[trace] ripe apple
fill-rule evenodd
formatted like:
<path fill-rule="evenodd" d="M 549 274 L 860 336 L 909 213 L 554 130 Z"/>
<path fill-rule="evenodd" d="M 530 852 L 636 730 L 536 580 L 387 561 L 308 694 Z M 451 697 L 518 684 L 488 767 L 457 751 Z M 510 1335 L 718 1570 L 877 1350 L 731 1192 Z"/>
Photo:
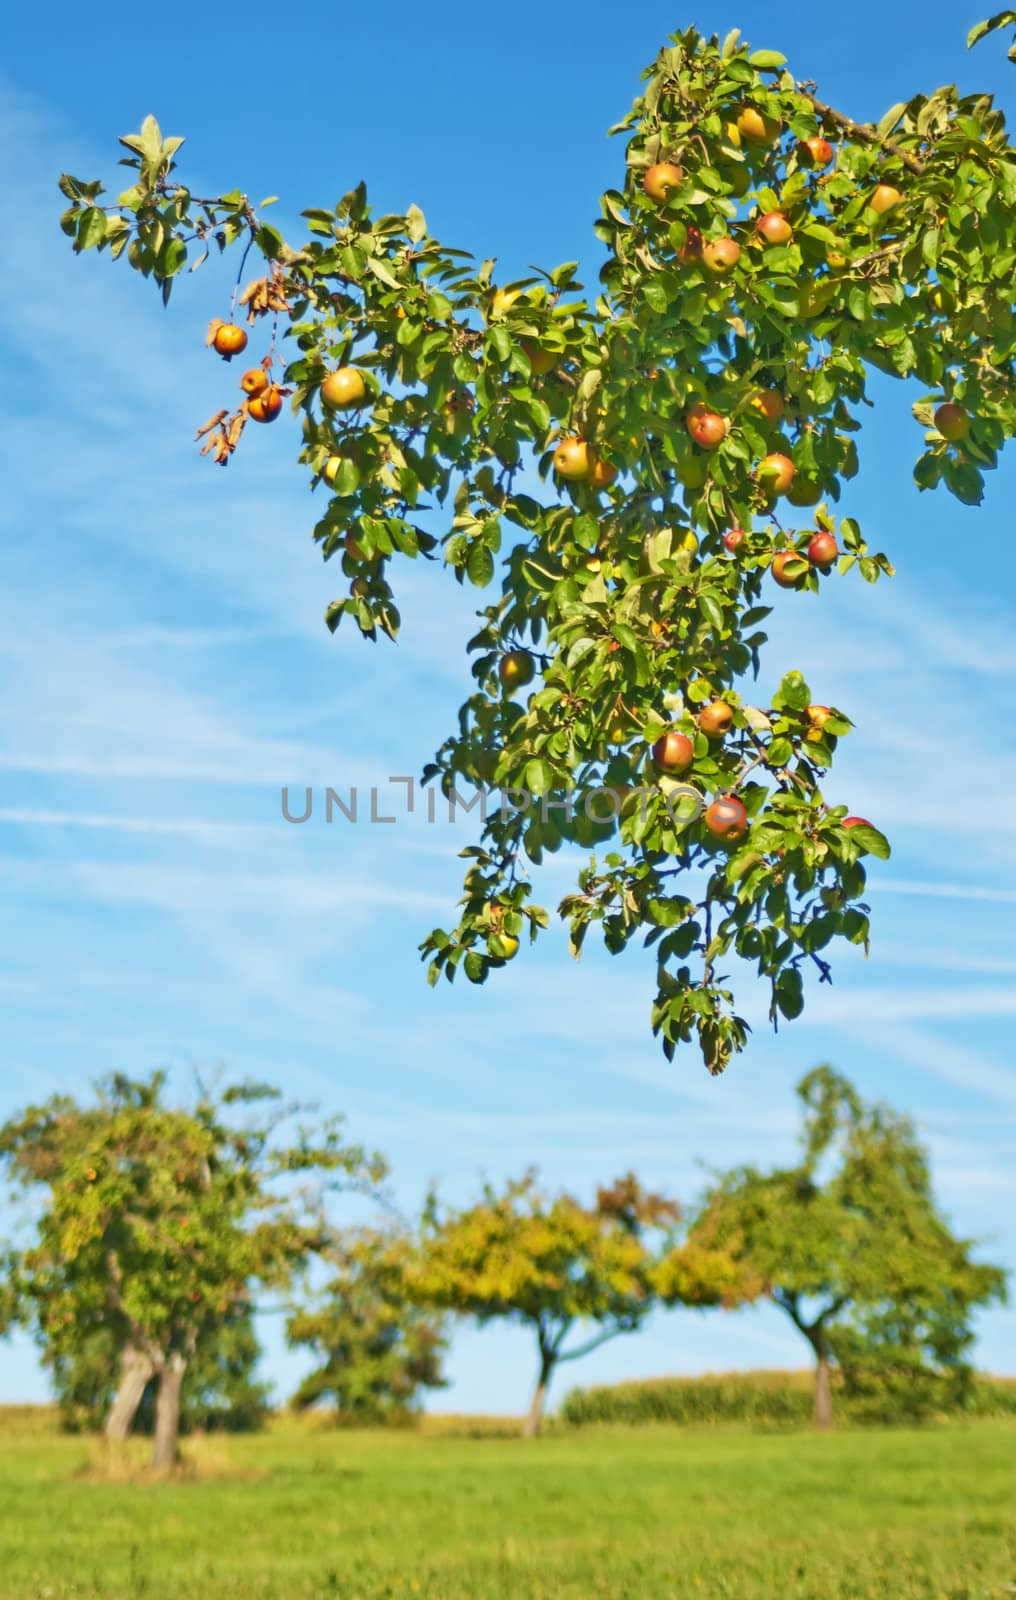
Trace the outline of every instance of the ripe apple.
<path fill-rule="evenodd" d="M 280 414 L 283 404 L 282 393 L 274 384 L 269 387 L 246 402 L 248 413 L 251 419 L 259 423 L 270 423 Z"/>
<path fill-rule="evenodd" d="M 686 735 L 677 731 L 669 731 L 660 737 L 652 746 L 652 759 L 657 768 L 667 773 L 677 773 L 685 771 L 692 765 L 694 758 L 694 745 L 692 739 Z"/>
<path fill-rule="evenodd" d="M 970 430 L 971 420 L 968 412 L 961 406 L 952 402 L 946 402 L 939 406 L 934 413 L 934 424 L 938 431 L 947 441 L 957 442 L 966 438 Z"/>
<path fill-rule="evenodd" d="M 524 649 L 516 649 L 505 654 L 499 664 L 498 670 L 500 681 L 509 694 L 517 688 L 526 686 L 533 680 L 535 673 L 535 663 L 529 651 Z"/>
<path fill-rule="evenodd" d="M 744 530 L 738 529 L 732 529 L 725 533 L 722 540 L 724 546 L 727 551 L 732 554 L 736 553 L 746 538 L 746 534 Z"/>
<path fill-rule="evenodd" d="M 760 389 L 752 398 L 750 402 L 751 407 L 759 412 L 768 423 L 775 426 L 783 417 L 785 410 L 785 403 L 782 395 L 777 389 Z"/>
<path fill-rule="evenodd" d="M 793 461 L 782 452 L 768 453 L 760 462 L 757 472 L 758 481 L 768 496 L 773 497 L 786 493 L 793 482 L 796 470 Z"/>
<path fill-rule="evenodd" d="M 332 409 L 341 410 L 357 407 L 362 404 L 366 393 L 366 389 L 363 377 L 356 368 L 342 367 L 328 375 L 322 383 L 320 393 L 323 404 Z"/>
<path fill-rule="evenodd" d="M 799 147 L 799 155 L 806 156 L 808 164 L 816 166 L 825 166 L 830 164 L 834 156 L 834 151 L 830 142 L 824 136 L 814 136 L 803 141 Z"/>
<path fill-rule="evenodd" d="M 248 343 L 248 336 L 245 330 L 236 324 L 222 322 L 216 331 L 211 341 L 215 350 L 228 361 L 233 355 L 241 353 L 246 347 Z"/>
<path fill-rule="evenodd" d="M 875 188 L 868 203 L 871 209 L 879 214 L 883 214 L 901 202 L 903 198 L 903 193 L 891 185 L 880 183 Z"/>
<path fill-rule="evenodd" d="M 673 189 L 679 186 L 683 180 L 683 170 L 673 162 L 665 161 L 655 163 L 648 168 L 643 179 L 643 187 L 647 195 L 652 199 L 659 202 L 666 200 Z"/>
<path fill-rule="evenodd" d="M 712 450 L 720 444 L 726 436 L 728 425 L 726 419 L 713 411 L 702 402 L 697 402 L 691 406 L 686 417 L 686 427 L 689 434 L 696 444 L 706 450 Z"/>
<path fill-rule="evenodd" d="M 771 567 L 771 572 L 775 582 L 781 587 L 790 589 L 799 587 L 805 574 L 803 557 L 795 550 L 791 549 L 778 552 L 774 555 Z M 800 563 L 801 570 L 793 573 L 786 571 L 788 563 Z"/>
<path fill-rule="evenodd" d="M 826 531 L 819 531 L 812 536 L 807 547 L 807 558 L 812 565 L 826 571 L 832 565 L 839 553 L 838 545 L 833 534 Z"/>
<path fill-rule="evenodd" d="M 728 236 L 723 236 L 708 241 L 702 246 L 701 257 L 704 267 L 715 276 L 722 276 L 731 271 L 738 261 L 741 252 L 739 244 Z"/>
<path fill-rule="evenodd" d="M 678 257 L 681 262 L 688 265 L 701 259 L 703 248 L 703 242 L 702 235 L 699 229 L 690 225 L 687 229 L 687 236 L 684 243 L 678 249 Z"/>
<path fill-rule="evenodd" d="M 722 737 L 728 732 L 733 724 L 734 712 L 730 704 L 718 699 L 704 706 L 698 717 L 698 724 L 702 732 L 709 737 Z"/>
<path fill-rule="evenodd" d="M 761 236 L 766 245 L 786 245 L 793 237 L 793 230 L 788 220 L 782 213 L 773 211 L 763 215 L 756 221 L 756 230 Z"/>
<path fill-rule="evenodd" d="M 706 830 L 714 837 L 727 843 L 736 843 L 746 835 L 748 823 L 747 814 L 744 806 L 740 800 L 732 796 L 727 796 L 713 801 L 706 809 L 703 819 Z"/>
<path fill-rule="evenodd" d="M 857 826 L 864 826 L 869 827 L 873 826 L 868 819 L 854 815 L 850 815 L 843 819 L 841 826 L 846 829 L 850 829 Z"/>
<path fill-rule="evenodd" d="M 592 462 L 589 473 L 589 480 L 594 487 L 598 489 L 609 487 L 614 481 L 618 474 L 618 469 L 613 463 L 597 456 Z"/>
<path fill-rule="evenodd" d="M 736 126 L 742 138 L 750 143 L 763 144 L 772 144 L 779 133 L 779 122 L 751 107 L 745 107 L 738 116 Z"/>
<path fill-rule="evenodd" d="M 268 373 L 260 366 L 249 370 L 243 374 L 240 385 L 245 394 L 252 397 L 262 393 L 270 386 L 270 379 Z"/>
<path fill-rule="evenodd" d="M 544 375 L 551 371 L 559 359 L 558 354 L 543 347 L 531 341 L 523 341 L 521 347 L 529 361 L 532 372 L 538 375 Z"/>
<path fill-rule="evenodd" d="M 587 441 L 575 436 L 563 438 L 554 451 L 553 466 L 556 473 L 564 479 L 573 480 L 588 478 L 592 467 Z"/>

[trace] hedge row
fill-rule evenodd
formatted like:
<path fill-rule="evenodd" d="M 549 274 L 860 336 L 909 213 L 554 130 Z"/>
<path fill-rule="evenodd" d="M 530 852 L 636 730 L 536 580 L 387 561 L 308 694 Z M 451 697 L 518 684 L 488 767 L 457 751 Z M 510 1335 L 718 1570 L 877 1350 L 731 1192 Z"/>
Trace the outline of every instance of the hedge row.
<path fill-rule="evenodd" d="M 812 1420 L 813 1380 L 811 1372 L 758 1371 L 687 1378 L 675 1377 L 574 1389 L 565 1397 L 558 1414 L 561 1422 L 569 1426 L 611 1423 L 637 1424 L 655 1422 L 695 1426 L 735 1423 L 769 1427 L 805 1426 Z M 978 1376 L 971 1382 L 961 1405 L 939 1415 L 984 1417 L 1016 1415 L 1016 1379 Z M 843 1421 L 881 1423 L 908 1420 L 898 1393 L 887 1394 L 881 1406 L 869 1395 L 861 1403 L 840 1392 L 835 1397 L 836 1412 Z"/>

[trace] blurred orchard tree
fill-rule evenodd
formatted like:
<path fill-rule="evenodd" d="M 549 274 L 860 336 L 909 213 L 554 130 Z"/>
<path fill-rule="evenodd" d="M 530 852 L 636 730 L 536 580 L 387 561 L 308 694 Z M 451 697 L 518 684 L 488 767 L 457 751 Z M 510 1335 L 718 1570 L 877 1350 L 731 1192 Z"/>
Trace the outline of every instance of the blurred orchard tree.
<path fill-rule="evenodd" d="M 286 1323 L 290 1346 L 308 1348 L 318 1359 L 318 1364 L 300 1384 L 292 1403 L 300 1410 L 329 1400 L 343 1420 L 364 1423 L 399 1421 L 418 1407 L 423 1390 L 444 1387 L 441 1363 L 447 1344 L 441 1317 L 415 1303 L 407 1287 L 407 1268 L 413 1248 L 408 1234 L 374 1229 L 356 1229 L 337 1234 L 322 1253 L 332 1275 L 315 1302 L 298 1308 Z"/>
<path fill-rule="evenodd" d="M 325 1202 L 334 1190 L 370 1190 L 385 1174 L 382 1160 L 345 1141 L 342 1118 L 326 1118 L 311 1129 L 294 1120 L 296 1108 L 281 1104 L 278 1091 L 252 1083 L 201 1092 L 193 1107 L 167 1105 L 163 1073 L 136 1082 L 118 1073 L 99 1085 L 91 1103 L 61 1094 L 17 1114 L 0 1127 L 0 1160 L 14 1188 L 31 1201 L 28 1241 L 6 1252 L 8 1315 L 34 1330 L 45 1364 L 64 1374 L 101 1344 L 118 1370 L 104 1427 L 108 1439 L 125 1439 L 150 1383 L 157 1382 L 152 1464 L 161 1471 L 175 1462 L 184 1379 L 190 1366 L 207 1360 L 225 1326 L 251 1309 L 257 1290 L 282 1291 L 331 1233 Z"/>
<path fill-rule="evenodd" d="M 919 1415 L 937 1406 L 959 1406 L 973 1373 L 965 1358 L 973 1339 L 972 1312 L 1005 1295 L 1006 1272 L 973 1259 L 974 1242 L 955 1237 L 935 1202 L 926 1154 L 909 1119 L 880 1104 L 865 1105 L 847 1079 L 823 1065 L 806 1075 L 797 1087 L 804 1114 L 801 1162 L 765 1172 L 749 1166 L 724 1175 L 709 1194 L 689 1236 L 705 1248 L 728 1250 L 746 1274 L 765 1283 L 767 1293 L 809 1343 L 815 1362 L 815 1423 L 822 1429 L 833 1424 L 833 1369 L 839 1368 L 851 1399 L 869 1398 L 875 1413 Z"/>
<path fill-rule="evenodd" d="M 488 1185 L 480 1202 L 463 1210 L 442 1213 L 432 1199 L 420 1250 L 406 1273 L 409 1289 L 424 1305 L 475 1318 L 482 1324 L 499 1319 L 520 1324 L 534 1332 L 538 1349 L 537 1379 L 526 1423 L 527 1436 L 540 1433 L 549 1385 L 558 1366 L 581 1358 L 621 1334 L 636 1331 L 656 1306 L 732 1306 L 758 1292 L 758 1285 L 722 1250 L 677 1239 L 678 1207 L 665 1197 L 644 1190 L 632 1173 L 599 1190 L 592 1207 L 565 1192 L 550 1196 L 541 1191 L 531 1171 L 498 1191 Z"/>
<path fill-rule="evenodd" d="M 211 321 L 208 344 L 225 359 L 247 359 L 237 408 L 223 407 L 200 431 L 202 450 L 223 464 L 290 400 L 300 428 L 299 462 L 321 499 L 313 536 L 343 576 L 326 622 L 396 636 L 395 568 L 405 559 L 442 560 L 456 579 L 490 593 L 469 646 L 469 689 L 453 731 L 424 772 L 450 797 L 460 782 L 495 787 L 499 798 L 467 856 L 465 894 L 456 926 L 432 931 L 422 947 L 431 982 L 461 971 L 480 984 L 550 921 L 533 896 L 533 869 L 565 843 L 599 852 L 558 907 L 576 955 L 594 924 L 614 954 L 638 938 L 653 950 L 657 986 L 650 1019 L 667 1055 L 691 1039 L 717 1074 L 748 1038 L 731 986 L 735 959 L 755 968 L 768 992 L 772 1023 L 801 1014 L 806 974 L 828 982 L 834 941 L 868 946 L 865 855 L 888 856 L 885 836 L 824 786 L 840 740 L 852 731 L 847 709 L 822 704 L 821 667 L 761 673 L 771 602 L 793 606 L 841 581 L 876 581 L 893 568 L 838 501 L 858 466 L 858 438 L 872 369 L 918 384 L 915 481 L 973 506 L 1016 420 L 1012 278 L 1016 255 L 1016 156 L 992 97 L 943 87 L 893 106 L 873 125 L 826 104 L 778 52 L 686 31 L 675 34 L 644 73 L 640 94 L 613 131 L 627 140 L 617 185 L 602 196 L 594 231 L 605 252 L 596 287 L 584 291 L 574 261 L 496 286 L 493 262 L 441 244 L 414 204 L 403 215 L 372 215 L 362 182 L 334 205 L 305 209 L 307 237 L 289 243 L 242 190 L 198 198 L 176 172 L 180 137 L 164 138 L 154 118 L 122 140 L 130 185 L 110 203 L 100 183 L 63 175 L 63 227 L 77 251 L 108 250 L 169 294 L 176 276 L 218 250 L 240 247 L 240 268 L 226 317 Z M 1005 11 L 973 36 L 1013 19 Z"/>

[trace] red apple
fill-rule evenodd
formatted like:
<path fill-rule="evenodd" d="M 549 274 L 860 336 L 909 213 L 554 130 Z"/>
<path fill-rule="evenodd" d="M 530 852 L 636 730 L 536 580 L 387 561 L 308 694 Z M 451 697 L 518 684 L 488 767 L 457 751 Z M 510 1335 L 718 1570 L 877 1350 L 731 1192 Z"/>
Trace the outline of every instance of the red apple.
<path fill-rule="evenodd" d="M 789 243 L 793 236 L 793 230 L 787 219 L 782 213 L 773 211 L 763 215 L 756 221 L 756 230 L 767 245 L 783 245 Z"/>
<path fill-rule="evenodd" d="M 825 531 L 819 531 L 812 536 L 807 547 L 807 558 L 812 565 L 823 570 L 828 570 L 840 552 L 833 533 Z"/>
<path fill-rule="evenodd" d="M 877 213 L 882 214 L 894 207 L 903 199 L 903 193 L 891 185 L 885 184 L 877 184 L 868 203 L 871 209 Z"/>
<path fill-rule="evenodd" d="M 682 263 L 688 264 L 699 260 L 702 256 L 703 244 L 702 234 L 699 229 L 690 225 L 687 229 L 687 236 L 685 242 L 678 250 L 678 256 Z"/>
<path fill-rule="evenodd" d="M 775 452 L 767 455 L 760 461 L 757 474 L 759 483 L 771 498 L 786 493 L 793 481 L 796 469 L 792 460 L 783 453 Z"/>
<path fill-rule="evenodd" d="M 873 826 L 868 819 L 855 815 L 851 815 L 843 819 L 841 826 L 846 829 L 850 829 L 857 826 L 864 826 L 869 827 Z"/>
<path fill-rule="evenodd" d="M 761 414 L 769 424 L 775 425 L 783 418 L 785 410 L 785 401 L 780 391 L 773 389 L 760 389 L 751 397 L 750 406 Z"/>
<path fill-rule="evenodd" d="M 692 439 L 703 449 L 711 450 L 717 447 L 726 436 L 728 423 L 725 418 L 713 411 L 702 402 L 697 402 L 690 407 L 686 417 L 686 428 Z"/>
<path fill-rule="evenodd" d="M 939 433 L 948 441 L 957 442 L 966 438 L 970 430 L 970 416 L 962 406 L 952 402 L 946 402 L 938 407 L 934 414 L 934 424 Z"/>
<path fill-rule="evenodd" d="M 733 724 L 734 714 L 732 707 L 721 699 L 705 705 L 697 718 L 701 731 L 712 738 L 725 736 Z"/>
<path fill-rule="evenodd" d="M 826 166 L 833 160 L 834 151 L 830 142 L 824 136 L 814 136 L 803 141 L 799 147 L 799 155 L 806 156 L 808 164 L 816 166 Z"/>
<path fill-rule="evenodd" d="M 706 809 L 703 819 L 706 830 L 716 838 L 728 843 L 734 843 L 742 839 L 747 831 L 748 822 L 746 810 L 741 801 L 735 797 L 729 796 L 714 800 Z"/>
<path fill-rule="evenodd" d="M 798 588 L 805 574 L 803 570 L 791 574 L 786 570 L 789 562 L 800 563 L 803 569 L 803 558 L 798 551 L 791 549 L 778 552 L 773 558 L 771 569 L 774 580 L 780 587 L 789 588 Z"/>
<path fill-rule="evenodd" d="M 652 758 L 658 769 L 669 773 L 682 772 L 692 765 L 694 758 L 694 745 L 692 740 L 686 735 L 677 731 L 668 731 L 657 740 L 652 747 Z"/>
<path fill-rule="evenodd" d="M 729 235 L 707 241 L 702 247 L 702 262 L 708 271 L 717 276 L 722 276 L 731 271 L 740 257 L 740 246 Z"/>
<path fill-rule="evenodd" d="M 655 201 L 665 201 L 673 189 L 679 186 L 683 180 L 683 170 L 673 162 L 665 161 L 655 163 L 646 170 L 643 180 L 643 187 L 647 195 Z"/>
<path fill-rule="evenodd" d="M 725 548 L 729 553 L 735 553 L 743 543 L 746 537 L 745 531 L 740 529 L 732 529 L 723 535 L 722 541 Z"/>

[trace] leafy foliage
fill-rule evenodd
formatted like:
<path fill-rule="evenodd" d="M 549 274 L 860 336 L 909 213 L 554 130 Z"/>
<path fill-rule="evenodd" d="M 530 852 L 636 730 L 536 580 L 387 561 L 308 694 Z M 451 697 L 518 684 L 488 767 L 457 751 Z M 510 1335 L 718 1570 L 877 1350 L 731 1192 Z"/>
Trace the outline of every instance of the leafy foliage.
<path fill-rule="evenodd" d="M 249 1310 L 235 1313 L 202 1340 L 189 1363 L 182 1385 L 180 1423 L 181 1433 L 216 1431 L 247 1432 L 261 1427 L 269 1411 L 269 1388 L 255 1376 L 260 1351 Z M 70 1431 L 98 1431 L 102 1426 L 114 1398 L 120 1356 L 111 1327 L 95 1327 L 70 1346 L 62 1346 L 50 1362 L 53 1386 L 64 1426 Z M 156 1381 L 152 1378 L 145 1387 L 134 1424 L 135 1432 L 152 1433 L 154 1425 Z"/>
<path fill-rule="evenodd" d="M 804 1108 L 801 1163 L 765 1173 L 750 1167 L 729 1172 L 710 1190 L 691 1235 L 706 1247 L 726 1249 L 765 1284 L 772 1301 L 786 1313 L 811 1346 L 820 1368 L 834 1360 L 842 1370 L 847 1394 L 857 1401 L 867 1396 L 873 1408 L 921 1410 L 960 1403 L 971 1376 L 965 1357 L 973 1337 L 971 1314 L 976 1307 L 1004 1297 L 1006 1276 L 1000 1268 L 974 1261 L 972 1242 L 955 1237 L 935 1204 L 926 1158 L 910 1120 L 881 1105 L 865 1106 L 847 1080 L 823 1066 L 804 1076 L 797 1090 Z"/>
<path fill-rule="evenodd" d="M 551 1197 L 541 1191 L 531 1171 L 498 1192 L 488 1185 L 478 1205 L 441 1215 L 433 1204 L 421 1250 L 406 1274 L 410 1290 L 423 1303 L 486 1322 L 497 1319 L 520 1323 L 536 1332 L 540 1372 L 529 1425 L 538 1430 L 546 1391 L 557 1365 L 583 1357 L 618 1334 L 635 1331 L 656 1304 L 732 1305 L 751 1290 L 726 1253 L 676 1241 L 678 1209 L 672 1201 L 644 1190 L 631 1173 L 599 1191 L 591 1207 L 564 1191 Z M 583 1339 L 568 1341 L 585 1323 L 596 1330 Z"/>
<path fill-rule="evenodd" d="M 328 1118 L 313 1130 L 298 1123 L 281 1137 L 296 1108 L 280 1106 L 258 1117 L 257 1106 L 278 1101 L 277 1091 L 249 1083 L 202 1093 L 191 1108 L 167 1106 L 163 1073 L 138 1082 L 118 1074 L 100 1084 L 91 1104 L 63 1095 L 13 1116 L 0 1130 L 0 1156 L 14 1185 L 32 1197 L 34 1215 L 30 1242 L 9 1254 L 10 1280 L 21 1320 L 35 1331 L 45 1362 L 73 1388 L 97 1350 L 140 1352 L 153 1375 L 163 1375 L 171 1359 L 189 1364 L 202 1354 L 206 1364 L 223 1356 L 223 1330 L 249 1313 L 257 1287 L 282 1291 L 326 1233 L 325 1196 L 331 1190 L 367 1187 L 382 1178 L 384 1164 L 344 1140 L 341 1118 Z"/>
<path fill-rule="evenodd" d="M 418 1306 L 407 1293 L 406 1270 L 411 1243 L 405 1235 L 358 1229 L 341 1234 L 327 1247 L 327 1259 L 335 1271 L 317 1304 L 295 1311 L 286 1325 L 290 1345 L 310 1348 L 321 1362 L 301 1383 L 292 1403 L 299 1409 L 331 1400 L 342 1419 L 358 1423 L 400 1420 L 415 1408 L 423 1390 L 443 1387 L 441 1361 L 446 1345 L 441 1320 Z"/>
<path fill-rule="evenodd" d="M 164 139 L 153 117 L 124 141 L 133 183 L 109 206 L 99 184 L 64 176 L 64 228 L 77 251 L 108 248 L 168 292 L 193 251 L 242 243 L 265 267 L 231 302 L 272 329 L 263 369 L 274 372 L 280 325 L 289 351 L 281 378 L 302 426 L 301 461 L 325 499 L 313 535 L 344 576 L 326 622 L 395 637 L 400 623 L 391 574 L 401 559 L 442 559 L 459 582 L 494 591 L 470 645 L 472 688 L 425 777 L 451 796 L 459 783 L 494 784 L 500 793 L 467 857 L 465 895 L 455 928 L 433 930 L 422 946 L 430 977 L 483 982 L 550 922 L 533 897 L 532 870 L 565 843 L 598 852 L 560 906 L 576 955 L 593 926 L 613 954 L 640 937 L 656 958 L 652 1025 L 667 1053 L 695 1038 L 712 1073 L 747 1043 L 729 968 L 747 962 L 769 988 L 772 1023 L 801 1013 L 809 969 L 828 982 L 833 941 L 868 944 L 863 856 L 890 853 L 876 826 L 845 827 L 849 808 L 821 788 L 851 718 L 837 707 L 819 724 L 809 716 L 813 688 L 799 670 L 759 677 L 770 597 L 853 578 L 875 582 L 892 567 L 837 504 L 856 467 L 870 369 L 920 384 L 917 483 L 974 504 L 1016 421 L 1012 273 L 1016 257 L 1016 159 L 991 98 L 944 87 L 891 107 L 877 125 L 862 124 L 822 102 L 776 52 L 686 31 L 676 34 L 644 74 L 641 94 L 613 131 L 627 140 L 617 186 L 602 196 L 595 234 L 606 251 L 596 288 L 584 290 L 573 261 L 496 288 L 493 265 L 434 240 L 419 209 L 374 217 L 362 182 L 331 208 L 305 210 L 308 238 L 291 246 L 240 191 L 198 200 L 174 173 L 180 139 Z M 216 459 L 228 462 L 252 413 L 249 401 L 200 430 Z M 693 741 L 693 757 L 679 784 L 652 761 L 653 743 L 672 727 Z M 709 797 L 743 803 L 745 826 L 725 842 L 709 827 Z M 711 736 L 701 710 L 719 699 L 732 710 L 729 731 Z M 330 376 L 351 370 L 359 401 L 333 403 Z M 962 438 L 937 427 L 941 403 L 961 408 Z M 810 555 L 816 532 L 835 538 L 831 562 Z M 775 244 L 757 224 L 781 218 Z"/>
<path fill-rule="evenodd" d="M 971 30 L 968 37 L 968 49 L 988 35 L 1002 28 L 1011 26 L 1016 27 L 1016 11 L 1009 9 L 996 14 L 989 19 L 974 26 Z M 1009 57 L 1010 61 L 1016 61 L 1016 40 L 1009 48 Z"/>

